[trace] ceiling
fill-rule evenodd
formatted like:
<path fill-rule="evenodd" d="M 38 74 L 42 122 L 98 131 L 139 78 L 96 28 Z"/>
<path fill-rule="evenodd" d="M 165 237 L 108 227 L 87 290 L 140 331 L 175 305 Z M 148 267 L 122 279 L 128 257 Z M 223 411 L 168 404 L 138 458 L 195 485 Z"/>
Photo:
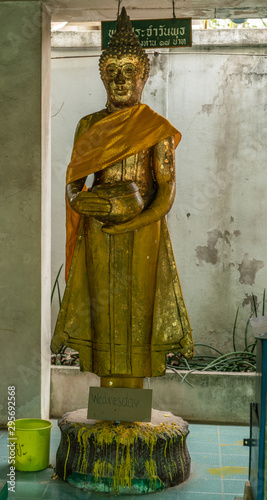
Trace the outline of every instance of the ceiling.
<path fill-rule="evenodd" d="M 175 13 L 176 17 L 189 17 L 206 19 L 223 18 L 267 18 L 267 4 L 266 0 L 175 0 Z M 51 12 L 53 21 L 92 21 L 113 20 L 117 18 L 118 0 L 43 0 Z M 121 6 L 126 6 L 127 12 L 131 19 L 161 19 L 173 17 L 173 11 L 172 0 L 121 0 Z"/>

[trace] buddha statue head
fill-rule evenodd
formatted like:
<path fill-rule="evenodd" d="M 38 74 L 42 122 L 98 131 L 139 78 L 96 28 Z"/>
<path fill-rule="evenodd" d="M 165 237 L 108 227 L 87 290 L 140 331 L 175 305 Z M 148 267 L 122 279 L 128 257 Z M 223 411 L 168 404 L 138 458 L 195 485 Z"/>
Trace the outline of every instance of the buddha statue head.
<path fill-rule="evenodd" d="M 100 58 L 99 64 L 101 77 L 107 92 L 107 108 L 111 111 L 126 106 L 131 106 L 140 103 L 143 89 L 149 74 L 149 58 L 140 44 L 137 36 L 133 33 L 130 19 L 126 12 L 125 8 L 123 7 L 120 15 L 118 16 L 116 30 L 112 37 L 106 50 L 104 50 Z"/>

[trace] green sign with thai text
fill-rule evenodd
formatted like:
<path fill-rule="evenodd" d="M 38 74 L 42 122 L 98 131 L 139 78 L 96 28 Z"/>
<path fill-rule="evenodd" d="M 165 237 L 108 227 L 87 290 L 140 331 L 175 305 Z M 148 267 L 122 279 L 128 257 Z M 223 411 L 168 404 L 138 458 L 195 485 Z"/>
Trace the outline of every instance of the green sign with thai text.
<path fill-rule="evenodd" d="M 171 18 L 173 19 L 137 20 L 131 22 L 134 33 L 138 36 L 141 46 L 146 49 L 176 47 L 184 47 L 191 46 L 192 44 L 191 18 Z M 116 29 L 116 21 L 104 21 L 102 24 L 102 49 L 106 49 L 111 37 Z"/>

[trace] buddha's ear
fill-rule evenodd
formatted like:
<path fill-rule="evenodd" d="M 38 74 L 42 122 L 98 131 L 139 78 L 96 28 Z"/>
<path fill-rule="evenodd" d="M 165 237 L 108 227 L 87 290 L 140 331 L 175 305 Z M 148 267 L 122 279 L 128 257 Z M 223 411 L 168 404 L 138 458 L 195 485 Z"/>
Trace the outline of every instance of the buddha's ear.
<path fill-rule="evenodd" d="M 149 59 L 148 59 L 141 61 L 143 62 L 142 67 L 142 78 L 144 81 L 144 86 L 149 76 L 150 68 L 150 63 Z"/>
<path fill-rule="evenodd" d="M 143 71 L 142 78 L 144 82 L 144 86 L 148 78 L 149 74 L 149 72 L 147 72 L 147 68 L 144 67 Z"/>
<path fill-rule="evenodd" d="M 146 66 L 143 65 L 139 74 L 140 76 L 141 82 L 142 80 L 143 88 L 145 85 L 149 75 L 149 71 L 148 71 Z"/>

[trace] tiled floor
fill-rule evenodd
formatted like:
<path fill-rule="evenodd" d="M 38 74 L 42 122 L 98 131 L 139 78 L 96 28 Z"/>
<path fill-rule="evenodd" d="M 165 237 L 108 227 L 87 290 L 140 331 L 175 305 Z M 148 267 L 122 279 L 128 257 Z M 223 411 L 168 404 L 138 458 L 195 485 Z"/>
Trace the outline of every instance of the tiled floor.
<path fill-rule="evenodd" d="M 130 500 L 134 499 L 155 500 L 233 500 L 237 497 L 243 497 L 245 483 L 248 478 L 248 469 L 249 451 L 247 447 L 243 447 L 243 438 L 249 437 L 249 427 L 242 427 L 190 424 L 190 433 L 187 439 L 188 446 L 192 461 L 192 467 L 190 479 L 177 487 L 166 489 L 165 491 L 141 496 L 137 495 L 118 496 L 92 492 L 84 492 L 58 479 L 52 479 L 53 469 L 48 469 L 38 472 L 16 472 L 16 493 L 9 493 L 9 500 L 17 499 L 22 500 L 61 500 L 82 499 L 99 500 L 103 499 L 110 500 Z M 7 432 L 0 429 L 0 481 L 6 480 L 9 469 L 7 462 Z M 57 426 L 57 422 L 53 421 L 53 425 L 51 437 L 51 453 L 50 462 L 54 466 L 57 447 L 60 439 L 60 432 Z"/>

